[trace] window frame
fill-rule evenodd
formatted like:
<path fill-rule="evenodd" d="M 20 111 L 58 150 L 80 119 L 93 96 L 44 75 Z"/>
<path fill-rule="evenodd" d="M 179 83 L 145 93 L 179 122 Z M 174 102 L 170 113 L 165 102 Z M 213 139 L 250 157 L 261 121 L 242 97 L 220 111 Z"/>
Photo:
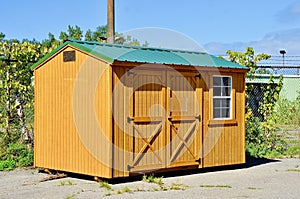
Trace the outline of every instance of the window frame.
<path fill-rule="evenodd" d="M 212 103 L 211 114 L 212 112 L 211 117 L 213 121 L 230 121 L 234 119 L 233 117 L 234 101 L 233 84 L 233 76 L 227 75 L 213 75 L 212 78 L 212 90 L 211 101 Z M 214 113 L 215 109 L 214 102 L 215 99 L 221 99 L 219 100 L 226 99 L 230 99 L 229 106 L 229 117 L 214 117 Z M 214 90 L 217 86 L 214 85 L 214 78 L 216 77 L 221 77 L 219 78 L 227 77 L 230 82 L 230 86 L 225 86 L 221 84 L 222 85 L 217 85 L 221 88 L 227 87 L 230 88 L 230 96 L 224 96 L 220 95 L 216 96 L 214 94 Z M 220 107 L 220 109 L 224 108 L 225 107 Z"/>

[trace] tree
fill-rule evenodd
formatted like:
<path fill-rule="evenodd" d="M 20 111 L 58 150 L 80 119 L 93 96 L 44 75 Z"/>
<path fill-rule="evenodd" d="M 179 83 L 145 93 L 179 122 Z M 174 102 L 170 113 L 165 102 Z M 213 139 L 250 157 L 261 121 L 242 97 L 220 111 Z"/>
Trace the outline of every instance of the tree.
<path fill-rule="evenodd" d="M 4 33 L 0 32 L 0 41 L 2 41 L 4 39 L 5 35 Z"/>
<path fill-rule="evenodd" d="M 285 143 L 276 133 L 275 119 L 274 108 L 279 98 L 279 94 L 281 90 L 283 84 L 283 80 L 282 75 L 276 85 L 274 82 L 274 76 L 270 73 L 270 78 L 266 87 L 260 89 L 263 91 L 263 98 L 261 102 L 260 100 L 258 111 L 262 117 L 255 117 L 252 115 L 252 111 L 248 104 L 246 106 L 246 149 L 249 154 L 253 156 L 264 156 L 269 155 L 273 153 L 283 153 Z M 272 56 L 263 53 L 255 55 L 253 48 L 248 47 L 244 53 L 240 52 L 234 52 L 228 49 L 227 53 L 229 56 L 229 60 L 240 64 L 249 67 L 249 71 L 247 75 L 247 79 L 253 80 L 257 77 L 254 74 L 262 72 L 259 70 L 257 70 L 257 62 L 268 59 Z M 253 88 L 252 84 L 246 86 L 246 97 L 248 97 Z"/>
<path fill-rule="evenodd" d="M 247 73 L 247 77 L 251 79 L 255 79 L 254 75 L 257 69 L 257 64 L 259 61 L 266 60 L 272 57 L 270 55 L 263 53 L 255 55 L 254 50 L 252 47 L 247 47 L 245 52 L 236 52 L 229 50 L 226 52 L 229 56 L 229 60 L 233 62 L 238 63 L 245 66 L 249 67 L 249 72 Z"/>
<path fill-rule="evenodd" d="M 77 40 L 82 40 L 83 34 L 83 32 L 80 27 L 76 25 L 75 27 L 69 25 L 68 28 L 67 32 L 61 32 L 59 38 L 61 41 L 65 41 L 70 39 Z"/>
<path fill-rule="evenodd" d="M 24 112 L 24 108 L 28 106 L 32 106 L 33 93 L 32 82 L 32 73 L 29 68 L 29 64 L 36 62 L 40 57 L 40 44 L 26 41 L 20 42 L 16 40 L 3 40 L 0 44 L 0 54 L 4 55 L 1 61 L 0 75 L 2 82 L 0 86 L 1 100 L 1 107 L 5 107 L 4 113 L 1 117 L 5 124 L 4 128 L 5 130 L 4 139 L 7 143 L 14 142 L 21 137 L 23 142 L 30 143 L 33 141 L 26 124 L 26 120 Z M 12 128 L 14 126 L 18 126 L 18 123 L 21 129 L 21 135 Z M 18 120 L 17 122 L 16 117 Z"/>

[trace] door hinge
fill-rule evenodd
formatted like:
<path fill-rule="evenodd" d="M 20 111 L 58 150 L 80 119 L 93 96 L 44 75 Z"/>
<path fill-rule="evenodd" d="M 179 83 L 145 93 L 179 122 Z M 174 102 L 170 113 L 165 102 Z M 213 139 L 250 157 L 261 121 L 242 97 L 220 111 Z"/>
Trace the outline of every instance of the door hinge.
<path fill-rule="evenodd" d="M 200 73 L 196 75 L 195 76 L 195 77 L 200 78 L 201 78 L 201 74 Z"/>
<path fill-rule="evenodd" d="M 199 122 L 201 119 L 201 115 L 197 115 L 199 116 L 195 116 L 195 120 L 196 118 Z"/>
<path fill-rule="evenodd" d="M 129 116 L 127 118 L 127 122 L 130 123 L 132 121 L 134 121 L 134 118 Z"/>

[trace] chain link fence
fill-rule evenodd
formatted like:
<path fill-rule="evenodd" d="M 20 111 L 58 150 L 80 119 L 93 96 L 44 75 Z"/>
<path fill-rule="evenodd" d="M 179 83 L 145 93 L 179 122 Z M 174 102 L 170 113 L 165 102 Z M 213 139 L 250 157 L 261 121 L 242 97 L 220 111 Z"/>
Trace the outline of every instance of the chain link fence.
<path fill-rule="evenodd" d="M 259 107 L 261 102 L 263 102 L 264 94 L 269 84 L 274 88 L 278 85 L 281 75 L 283 78 L 283 85 L 282 89 L 280 93 L 280 98 L 291 102 L 295 100 L 299 96 L 300 88 L 300 76 L 299 72 L 300 70 L 300 66 L 258 66 L 256 71 L 255 78 L 251 80 L 249 79 L 246 80 L 248 89 L 247 97 L 246 101 L 249 107 L 252 109 L 253 115 L 262 119 L 262 115 L 259 112 Z M 274 76 L 273 83 L 269 83 L 271 73 Z"/>

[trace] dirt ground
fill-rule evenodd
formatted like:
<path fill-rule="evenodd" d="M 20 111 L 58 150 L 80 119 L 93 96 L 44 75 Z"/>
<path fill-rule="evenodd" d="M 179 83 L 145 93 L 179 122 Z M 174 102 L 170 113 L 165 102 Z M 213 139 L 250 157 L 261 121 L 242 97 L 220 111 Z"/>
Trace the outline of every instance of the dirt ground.
<path fill-rule="evenodd" d="M 151 183 L 141 181 L 141 177 L 132 179 L 131 178 L 117 182 L 112 182 L 108 185 L 104 183 L 102 187 L 96 182 L 91 179 L 78 178 L 74 176 L 42 182 L 41 180 L 50 176 L 48 174 L 39 172 L 35 169 L 19 169 L 8 172 L 0 172 L 0 198 L 105 198 L 109 199 L 116 198 L 145 198 L 149 199 L 164 198 L 170 198 L 174 199 L 181 198 L 300 198 L 300 159 L 282 159 L 276 160 L 259 159 L 249 161 L 244 165 L 200 170 L 188 172 L 174 173 L 164 173 L 163 183 Z"/>

